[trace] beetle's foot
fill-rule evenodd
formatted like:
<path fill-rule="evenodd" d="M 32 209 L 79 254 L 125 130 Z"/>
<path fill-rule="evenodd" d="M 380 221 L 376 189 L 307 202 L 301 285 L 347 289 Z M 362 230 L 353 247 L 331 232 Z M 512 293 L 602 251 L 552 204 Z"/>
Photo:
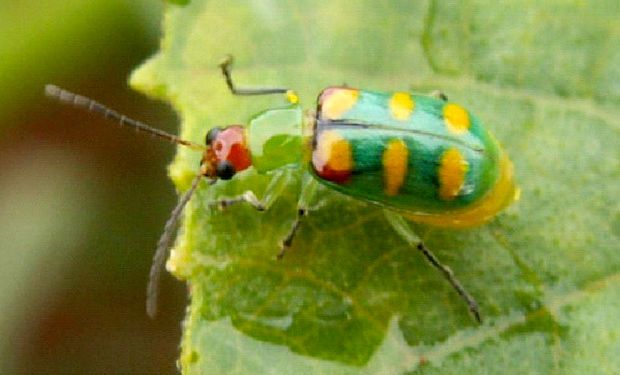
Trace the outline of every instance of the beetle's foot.
<path fill-rule="evenodd" d="M 280 250 L 276 256 L 277 260 L 281 260 L 284 256 L 288 249 L 290 248 L 292 241 L 288 241 L 287 243 L 288 238 L 280 242 Z"/>
<path fill-rule="evenodd" d="M 222 69 L 228 70 L 232 64 L 233 62 L 233 57 L 231 54 L 227 54 L 223 60 L 219 63 L 219 67 Z"/>
<path fill-rule="evenodd" d="M 235 204 L 245 201 L 246 200 L 242 197 L 234 197 L 236 198 L 227 199 L 223 199 L 208 203 L 209 210 L 210 209 L 218 209 L 219 211 L 223 211 L 227 209 L 229 207 Z"/>
<path fill-rule="evenodd" d="M 442 91 L 438 90 L 433 90 L 430 95 L 435 98 L 443 101 L 446 102 L 448 101 L 448 97 Z"/>

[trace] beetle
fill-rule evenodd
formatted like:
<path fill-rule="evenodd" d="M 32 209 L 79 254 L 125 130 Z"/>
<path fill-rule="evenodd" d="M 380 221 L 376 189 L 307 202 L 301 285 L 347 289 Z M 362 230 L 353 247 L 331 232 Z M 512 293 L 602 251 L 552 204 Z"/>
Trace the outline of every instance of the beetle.
<path fill-rule="evenodd" d="M 295 236 L 320 185 L 360 200 L 383 207 L 388 221 L 399 235 L 423 254 L 426 258 L 446 279 L 465 302 L 476 320 L 481 323 L 481 314 L 477 303 L 456 278 L 450 268 L 442 264 L 408 226 L 407 220 L 438 227 L 465 228 L 485 224 L 515 199 L 518 191 L 514 183 L 512 162 L 499 143 L 476 116 L 438 91 L 427 95 L 398 92 L 388 93 L 357 89 L 346 86 L 328 86 L 318 96 L 315 111 L 304 116 L 297 94 L 288 88 L 244 88 L 236 86 L 232 78 L 232 56 L 228 56 L 220 65 L 226 84 L 234 96 L 285 94 L 287 105 L 266 110 L 252 117 L 246 126 L 236 125 L 213 127 L 207 132 L 204 145 L 185 140 L 127 117 L 89 98 L 72 93 L 53 85 L 46 85 L 47 96 L 100 114 L 119 123 L 202 152 L 199 170 L 190 187 L 180 198 L 165 226 L 153 259 L 147 291 L 147 312 L 152 318 L 156 313 L 160 271 L 167 256 L 180 215 L 202 179 L 213 185 L 217 180 L 229 180 L 249 168 L 272 177 L 261 200 L 251 189 L 237 197 L 222 199 L 209 205 L 223 207 L 244 202 L 261 211 L 267 210 L 288 185 L 290 168 L 302 168 L 304 176 L 295 217 L 288 233 L 281 242 L 277 258 L 282 258 Z"/>

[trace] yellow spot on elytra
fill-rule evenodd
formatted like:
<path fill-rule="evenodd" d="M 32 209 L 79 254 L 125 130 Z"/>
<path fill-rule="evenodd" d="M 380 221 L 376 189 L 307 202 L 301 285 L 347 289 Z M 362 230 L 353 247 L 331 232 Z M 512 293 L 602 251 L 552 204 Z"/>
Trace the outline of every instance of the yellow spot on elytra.
<path fill-rule="evenodd" d="M 409 151 L 405 142 L 399 139 L 391 140 L 385 149 L 382 159 L 384 182 L 384 190 L 387 195 L 392 196 L 397 195 L 400 189 L 404 183 L 407 172 Z"/>
<path fill-rule="evenodd" d="M 513 200 L 515 201 L 515 202 L 520 200 L 521 194 L 521 188 L 517 187 L 514 190 Z"/>
<path fill-rule="evenodd" d="M 436 214 L 425 214 L 403 213 L 410 220 L 435 226 L 451 228 L 465 228 L 480 225 L 489 221 L 500 211 L 511 203 L 519 198 L 520 189 L 515 186 L 513 164 L 505 153 L 501 156 L 500 165 L 500 175 L 494 187 L 481 199 L 472 205 L 468 206 L 463 209 Z"/>
<path fill-rule="evenodd" d="M 299 98 L 296 92 L 292 90 L 288 90 L 286 93 L 286 97 L 290 104 L 298 104 L 299 102 Z"/>
<path fill-rule="evenodd" d="M 332 171 L 341 172 L 351 171 L 353 163 L 352 160 L 351 144 L 336 131 L 332 130 L 326 130 L 321 133 L 317 151 L 319 157 Z"/>
<path fill-rule="evenodd" d="M 438 174 L 440 186 L 439 189 L 439 197 L 444 200 L 452 200 L 456 198 L 464 184 L 466 172 L 468 171 L 468 163 L 460 152 L 455 148 L 451 148 L 444 152 L 441 158 Z"/>
<path fill-rule="evenodd" d="M 354 106 L 359 97 L 359 90 L 353 89 L 341 88 L 339 89 L 333 89 L 333 92 L 329 93 L 322 103 L 321 109 L 322 113 L 326 118 L 333 119 L 340 119 L 342 115 Z"/>
<path fill-rule="evenodd" d="M 415 104 L 410 94 L 402 92 L 398 92 L 393 94 L 390 100 L 389 105 L 392 115 L 395 119 L 403 121 L 409 119 L 414 108 Z"/>
<path fill-rule="evenodd" d="M 462 134 L 468 131 L 470 127 L 471 123 L 470 118 L 467 112 L 464 108 L 457 104 L 449 103 L 444 106 L 443 111 L 443 117 L 448 129 L 452 132 L 456 134 Z"/>

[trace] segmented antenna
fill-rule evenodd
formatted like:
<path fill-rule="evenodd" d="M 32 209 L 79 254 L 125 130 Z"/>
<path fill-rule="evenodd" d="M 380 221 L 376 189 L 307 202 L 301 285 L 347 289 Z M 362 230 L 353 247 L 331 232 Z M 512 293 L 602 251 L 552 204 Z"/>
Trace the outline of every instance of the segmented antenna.
<path fill-rule="evenodd" d="M 199 174 L 195 177 L 189 190 L 185 192 L 172 212 L 170 217 L 166 223 L 163 233 L 158 242 L 158 245 L 152 261 L 147 288 L 147 296 L 146 307 L 147 313 L 152 319 L 157 315 L 157 303 L 159 291 L 158 287 L 161 274 L 161 270 L 167 257 L 170 246 L 176 229 L 177 223 L 184 208 L 191 198 L 203 176 Z M 209 184 L 213 184 L 217 180 L 208 180 Z"/>
<path fill-rule="evenodd" d="M 155 128 L 136 120 L 134 120 L 98 102 L 87 97 L 70 92 L 52 84 L 45 85 L 45 94 L 49 97 L 74 106 L 84 108 L 92 112 L 100 114 L 105 118 L 116 122 L 122 126 L 126 125 L 133 128 L 138 131 L 164 139 L 173 143 L 183 145 L 202 152 L 206 147 L 190 141 L 184 140 L 176 136 Z"/>

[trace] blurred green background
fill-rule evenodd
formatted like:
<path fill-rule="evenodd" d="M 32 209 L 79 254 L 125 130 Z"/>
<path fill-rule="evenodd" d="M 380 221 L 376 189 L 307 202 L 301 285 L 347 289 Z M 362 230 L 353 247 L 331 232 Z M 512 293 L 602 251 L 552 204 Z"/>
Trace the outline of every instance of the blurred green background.
<path fill-rule="evenodd" d="M 45 83 L 53 83 L 97 99 L 131 116 L 172 132 L 177 132 L 177 120 L 166 104 L 150 100 L 128 88 L 127 77 L 133 69 L 157 50 L 163 2 L 158 1 L 80 0 L 6 1 L 0 2 L 0 252 L 0 374 L 131 373 L 175 373 L 185 298 L 184 286 L 165 275 L 159 318 L 152 322 L 144 312 L 145 288 L 151 256 L 165 221 L 176 200 L 176 194 L 166 175 L 166 165 L 175 151 L 171 145 L 140 136 L 102 120 L 97 116 L 47 100 L 42 92 Z"/>

